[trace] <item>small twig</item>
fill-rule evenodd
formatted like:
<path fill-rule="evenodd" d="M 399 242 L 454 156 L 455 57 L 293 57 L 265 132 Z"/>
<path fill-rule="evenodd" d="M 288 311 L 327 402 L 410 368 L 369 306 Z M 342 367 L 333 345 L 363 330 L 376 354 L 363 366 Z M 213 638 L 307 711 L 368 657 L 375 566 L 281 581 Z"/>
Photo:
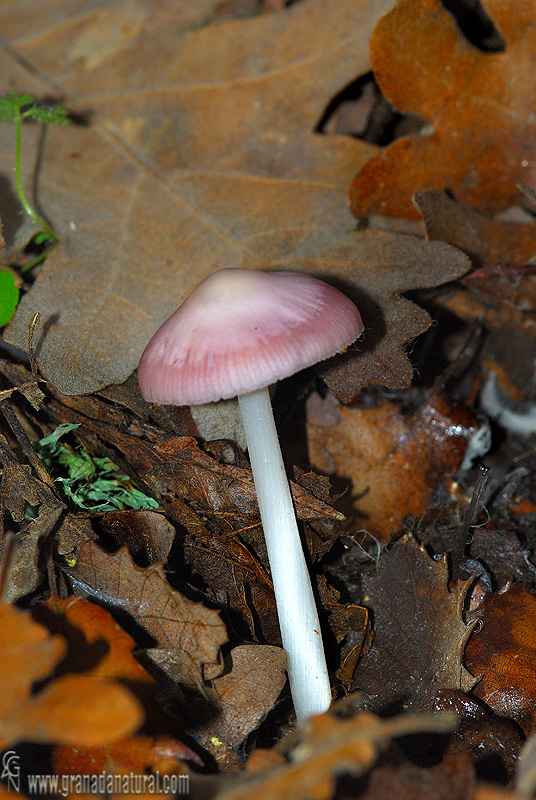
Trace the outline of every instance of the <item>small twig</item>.
<path fill-rule="evenodd" d="M 479 474 L 477 480 L 466 515 L 463 532 L 465 542 L 469 542 L 470 538 L 470 529 L 475 526 L 479 512 L 477 510 L 488 479 L 489 467 L 479 464 Z"/>
<path fill-rule="evenodd" d="M 25 455 L 41 481 L 47 485 L 55 493 L 55 485 L 53 480 L 45 466 L 37 454 L 8 400 L 4 399 L 0 404 L 0 408 L 7 422 Z"/>

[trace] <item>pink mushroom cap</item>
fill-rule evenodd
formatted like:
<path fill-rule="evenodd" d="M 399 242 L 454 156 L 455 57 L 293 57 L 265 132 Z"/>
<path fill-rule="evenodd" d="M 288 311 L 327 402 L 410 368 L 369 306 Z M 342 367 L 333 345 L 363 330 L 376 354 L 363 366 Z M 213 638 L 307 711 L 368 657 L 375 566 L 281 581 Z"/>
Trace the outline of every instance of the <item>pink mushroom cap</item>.
<path fill-rule="evenodd" d="M 177 405 L 194 405 L 226 399 L 260 389 L 337 354 L 352 343 L 363 332 L 363 324 L 357 307 L 346 295 L 323 281 L 303 273 L 285 272 L 265 272 L 237 268 L 217 270 L 199 283 L 183 303 L 158 329 L 147 346 L 139 362 L 138 379 L 143 397 L 150 402 Z"/>

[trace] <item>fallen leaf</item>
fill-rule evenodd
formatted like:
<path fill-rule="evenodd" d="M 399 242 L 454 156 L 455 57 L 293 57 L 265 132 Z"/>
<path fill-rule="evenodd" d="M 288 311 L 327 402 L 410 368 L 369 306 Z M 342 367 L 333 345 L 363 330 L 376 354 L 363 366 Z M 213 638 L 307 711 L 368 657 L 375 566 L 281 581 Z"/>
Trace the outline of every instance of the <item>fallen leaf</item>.
<path fill-rule="evenodd" d="M 255 752 L 255 770 L 218 797 L 222 800 L 245 800 L 254 796 L 257 800 L 327 800 L 332 797 L 337 777 L 343 774 L 358 776 L 367 772 L 374 763 L 380 751 L 388 746 L 391 739 L 401 735 L 423 731 L 447 732 L 453 722 L 449 716 L 409 715 L 383 721 L 368 713 L 362 712 L 349 719 L 339 718 L 331 713 L 310 718 L 293 736 L 284 741 L 282 750 L 287 754 L 288 764 L 271 758 L 272 769 L 261 770 L 261 750 Z"/>
<path fill-rule="evenodd" d="M 0 463 L 3 467 L 0 482 L 0 491 L 3 508 L 8 510 L 13 520 L 21 525 L 16 535 L 15 541 L 16 545 L 9 575 L 4 591 L 3 600 L 13 602 L 37 589 L 42 579 L 43 565 L 40 558 L 42 542 L 53 530 L 65 509 L 64 505 L 49 487 L 32 474 L 30 467 L 19 463 L 9 447 L 5 438 L 0 435 Z M 24 521 L 27 505 L 38 511 L 34 519 Z"/>
<path fill-rule="evenodd" d="M 96 746 L 119 739 L 133 732 L 141 723 L 143 715 L 140 705 L 131 693 L 113 681 L 86 676 L 68 674 L 51 682 L 37 694 L 32 694 L 33 683 L 47 677 L 65 652 L 65 641 L 59 636 L 51 637 L 46 629 L 32 620 L 28 614 L 2 603 L 0 607 L 0 645 L 2 653 L 2 695 L 0 699 L 0 744 L 2 749 L 21 740 L 51 743 Z"/>
<path fill-rule="evenodd" d="M 207 696 L 214 706 L 216 713 L 205 725 L 197 726 L 191 732 L 198 741 L 210 740 L 214 735 L 221 738 L 232 747 L 237 747 L 259 724 L 276 702 L 286 682 L 286 654 L 282 648 L 266 645 L 239 645 L 232 650 L 229 658 L 231 665 L 230 671 L 214 679 L 210 687 L 206 690 Z"/>
<path fill-rule="evenodd" d="M 461 255 L 443 245 L 379 236 L 370 231 L 356 233 L 346 205 L 346 188 L 356 168 L 376 150 L 355 138 L 316 134 L 313 129 L 330 97 L 368 67 L 368 35 L 388 0 L 344 0 L 309 0 L 276 13 L 184 31 L 178 18 L 170 25 L 166 9 L 154 15 L 124 3 L 116 10 L 110 53 L 96 59 L 79 55 L 107 21 L 107 7 L 81 18 L 62 20 L 59 14 L 43 27 L 43 17 L 0 6 L 0 25 L 10 44 L 34 71 L 30 82 L 8 52 L 0 53 L 2 73 L 39 97 L 51 92 L 48 83 L 37 81 L 37 72 L 61 88 L 74 106 L 92 109 L 95 123 L 48 131 L 40 163 L 40 200 L 63 238 L 21 304 L 5 338 L 26 348 L 30 321 L 37 309 L 42 316 L 34 335 L 34 351 L 42 373 L 66 394 L 86 393 L 128 379 L 148 339 L 202 278 L 219 266 L 305 270 L 343 285 L 362 299 L 367 338 L 348 370 L 332 369 L 325 377 L 343 399 L 355 396 L 364 382 L 382 382 L 394 386 L 407 385 L 412 373 L 402 343 L 430 325 L 429 315 L 396 293 L 418 286 L 430 286 L 458 276 L 470 266 Z M 118 13 L 131 25 L 131 12 L 136 19 L 133 38 L 121 38 Z M 35 135 L 25 137 L 26 158 L 32 162 L 37 144 Z M 0 142 L 8 153 L 12 145 L 7 135 Z M 28 26 L 21 35 L 22 18 Z"/>
<path fill-rule="evenodd" d="M 149 510 L 140 510 L 136 511 L 118 511 L 107 514 L 100 522 L 100 527 L 108 534 L 112 536 L 119 545 L 127 545 L 133 557 L 144 552 L 148 557 L 150 563 L 165 563 L 174 540 L 176 532 L 174 527 L 162 514 Z"/>
<path fill-rule="evenodd" d="M 123 682 L 135 695 L 145 710 L 144 731 L 159 733 L 157 737 L 139 734 L 98 747 L 55 747 L 52 755 L 55 774 L 98 774 L 104 771 L 115 774 L 123 770 L 143 772 L 148 768 L 164 771 L 165 764 L 179 760 L 201 764 L 200 758 L 179 740 L 161 734 L 177 726 L 177 720 L 163 711 L 158 700 L 159 686 L 133 655 L 134 641 L 105 609 L 79 596 L 73 595 L 64 600 L 51 598 L 46 605 L 35 606 L 33 616 L 51 632 L 61 634 L 68 646 L 62 661 L 56 665 L 55 677 L 71 672 L 88 675 L 99 680 L 114 679 Z"/>
<path fill-rule="evenodd" d="M 525 273 L 530 274 L 527 268 L 520 268 L 536 255 L 536 225 L 493 218 L 485 215 L 473 208 L 469 208 L 459 203 L 444 190 L 425 190 L 417 193 L 414 200 L 425 221 L 427 235 L 429 239 L 447 242 L 466 252 L 473 262 L 473 270 L 463 281 L 473 286 L 480 276 L 480 282 L 486 275 L 501 283 L 502 292 L 496 291 L 497 297 L 501 296 L 505 302 L 512 302 L 513 298 L 504 296 L 510 275 L 513 290 L 520 294 L 519 280 Z M 506 269 L 515 265 L 519 269 Z"/>
<path fill-rule="evenodd" d="M 384 401 L 379 407 L 370 409 L 338 407 L 339 422 L 321 427 L 307 424 L 307 434 L 310 462 L 315 469 L 331 476 L 333 480 L 349 485 L 348 494 L 342 497 L 339 506 L 348 515 L 356 519 L 370 532 L 384 540 L 397 531 L 408 514 L 420 515 L 426 508 L 438 483 L 444 479 L 445 473 L 455 473 L 461 465 L 469 439 L 479 426 L 476 418 L 465 408 L 453 406 L 442 393 L 432 392 L 421 406 L 410 412 L 404 412 L 399 405 Z"/>
<path fill-rule="evenodd" d="M 188 685 L 202 687 L 205 667 L 221 668 L 219 649 L 227 640 L 227 633 L 218 611 L 207 608 L 200 603 L 191 601 L 170 586 L 160 565 L 153 565 L 143 569 L 134 564 L 127 548 L 123 547 L 114 555 L 108 554 L 91 540 L 80 547 L 76 566 L 72 569 L 64 568 L 77 592 L 86 594 L 130 614 L 138 625 L 154 637 L 157 643 L 155 656 L 160 648 L 173 654 L 177 679 Z"/>
<path fill-rule="evenodd" d="M 373 708 L 404 707 L 416 710 L 431 710 L 438 690 L 451 688 L 469 691 L 476 681 L 463 666 L 462 657 L 467 639 L 474 625 L 466 625 L 461 616 L 466 587 L 448 589 L 448 568 L 445 558 L 437 562 L 432 560 L 413 538 L 405 537 L 383 554 L 377 576 L 364 580 L 363 604 L 373 612 L 375 637 L 371 648 L 363 657 L 357 667 L 355 685 L 368 694 Z"/>
<path fill-rule="evenodd" d="M 475 675 L 481 676 L 472 693 L 484 701 L 499 715 L 515 720 L 527 736 L 535 730 L 536 724 L 535 702 L 536 694 L 536 673 L 535 660 L 536 638 L 533 621 L 536 610 L 536 597 L 531 593 L 529 584 L 516 583 L 506 592 L 488 594 L 480 610 L 481 622 L 469 640 L 465 656 L 465 662 L 469 670 Z"/>
<path fill-rule="evenodd" d="M 445 751 L 448 756 L 456 756 L 463 752 L 477 771 L 491 761 L 495 762 L 494 775 L 504 774 L 510 784 L 513 777 L 523 737 L 520 731 L 512 721 L 497 715 L 485 704 L 459 690 L 441 690 L 436 697 L 434 707 L 437 713 L 449 711 L 456 713 L 458 722 L 455 730 L 451 736 Z"/>
<path fill-rule="evenodd" d="M 470 762 L 465 756 L 449 756 L 436 765 L 425 770 L 406 761 L 397 766 L 381 765 L 371 773 L 370 780 L 365 791 L 359 795 L 360 800 L 383 800 L 383 798 L 397 798 L 397 800 L 466 800 L 473 797 L 475 781 L 474 771 Z M 348 795 L 341 800 L 351 800 Z"/>
<path fill-rule="evenodd" d="M 42 330 L 36 332 L 36 353 L 44 373 L 65 392 L 76 393 L 125 380 L 137 364 L 141 350 L 156 328 L 203 277 L 217 266 L 261 265 L 255 253 L 255 237 L 281 229 L 349 223 L 343 192 L 356 166 L 374 151 L 373 146 L 345 137 L 329 137 L 314 133 L 314 127 L 331 95 L 368 67 L 368 38 L 383 4 L 371 1 L 338 3 L 314 0 L 274 14 L 204 26 L 203 15 L 191 29 L 191 11 L 185 8 L 181 16 L 165 7 L 156 15 L 143 5 L 137 11 L 134 38 L 121 40 L 121 16 L 130 28 L 131 4 L 114 5 L 113 52 L 94 62 L 80 55 L 106 22 L 109 11 L 105 6 L 82 18 L 63 18 L 60 7 L 45 26 L 46 2 L 29 16 L 4 5 L 0 14 L 3 33 L 21 56 L 81 108 L 90 108 L 101 122 L 88 128 L 72 126 L 63 138 L 48 130 L 40 197 L 63 240 L 46 264 L 47 279 L 38 281 L 32 292 L 42 314 Z M 10 54 L 3 52 L 2 73 L 39 97 L 50 94 L 50 84 L 28 79 Z M 70 330 L 69 372 L 61 364 L 65 325 Z M 36 137 L 25 136 L 26 161 L 32 165 Z M 26 310 L 21 307 L 17 330 L 27 329 Z M 100 313 L 91 310 L 90 298 L 98 298 Z M 1 142 L 11 154 L 10 137 Z"/>
<path fill-rule="evenodd" d="M 532 116 L 532 32 L 536 24 L 534 4 L 499 0 L 486 0 L 484 7 L 506 43 L 504 52 L 484 52 L 473 45 L 461 34 L 454 18 L 438 0 L 398 0 L 393 9 L 380 19 L 371 38 L 371 61 L 375 77 L 386 98 L 397 110 L 422 116 L 429 124 L 419 134 L 398 139 L 377 154 L 358 173 L 351 187 L 351 207 L 356 216 L 372 212 L 390 216 L 416 218 L 418 213 L 411 200 L 415 193 L 423 189 L 449 189 L 461 203 L 475 207 L 485 213 L 492 213 L 523 200 L 518 184 L 535 184 L 535 134 Z"/>

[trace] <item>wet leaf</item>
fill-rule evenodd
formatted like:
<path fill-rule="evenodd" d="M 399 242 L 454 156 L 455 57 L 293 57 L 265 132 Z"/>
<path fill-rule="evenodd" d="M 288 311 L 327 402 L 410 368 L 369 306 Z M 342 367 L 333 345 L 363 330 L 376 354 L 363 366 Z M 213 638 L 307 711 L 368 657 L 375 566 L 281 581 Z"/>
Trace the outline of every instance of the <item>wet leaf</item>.
<path fill-rule="evenodd" d="M 536 638 L 533 622 L 536 611 L 536 598 L 532 593 L 528 584 L 516 583 L 506 592 L 488 594 L 481 609 L 481 622 L 469 640 L 464 660 L 469 670 L 480 678 L 472 693 L 482 699 L 499 715 L 515 720 L 528 736 L 536 727 L 535 701 L 536 695 L 536 672 L 535 661 Z"/>
<path fill-rule="evenodd" d="M 354 517 L 369 531 L 383 539 L 398 530 L 407 514 L 420 515 L 426 508 L 438 483 L 444 479 L 446 473 L 455 473 L 461 465 L 469 438 L 477 430 L 478 422 L 466 409 L 453 406 L 442 393 L 432 392 L 421 406 L 408 413 L 398 405 L 385 401 L 378 408 L 366 409 L 340 406 L 335 410 L 340 420 L 335 424 L 321 427 L 309 424 L 307 430 L 311 464 L 317 470 L 332 475 L 334 480 L 349 482 L 348 494 L 341 498 L 341 510 Z"/>
<path fill-rule="evenodd" d="M 192 686 L 201 686 L 204 678 L 203 673 L 205 667 L 220 667 L 219 647 L 227 641 L 227 632 L 218 612 L 190 600 L 171 588 L 160 565 L 153 565 L 145 569 L 140 568 L 135 565 L 126 547 L 121 548 L 115 555 L 109 555 L 90 540 L 80 548 L 76 567 L 64 570 L 70 577 L 76 590 L 129 613 L 141 627 L 154 637 L 157 643 L 156 657 L 160 648 L 173 656 L 177 679 Z"/>
<path fill-rule="evenodd" d="M 394 545 L 382 558 L 377 576 L 365 580 L 363 604 L 373 611 L 375 637 L 372 646 L 359 663 L 356 674 L 356 685 L 368 694 L 374 708 L 407 707 L 416 710 L 431 710 L 438 690 L 451 688 L 469 691 L 476 682 L 463 666 L 462 658 L 466 642 L 472 628 L 461 620 L 465 590 L 463 586 L 448 590 L 448 567 L 445 559 L 434 562 L 413 538 L 406 537 Z"/>
<path fill-rule="evenodd" d="M 2 696 L 0 702 L 0 740 L 2 748 L 21 740 L 69 744 L 99 745 L 116 740 L 134 731 L 144 719 L 140 705 L 128 691 L 113 681 L 86 676 L 68 674 L 51 682 L 37 694 L 32 695 L 32 684 L 47 677 L 65 653 L 65 641 L 59 636 L 52 637 L 44 627 L 32 621 L 28 614 L 1 603 L 0 643 L 2 652 Z"/>
<path fill-rule="evenodd" d="M 533 4 L 488 0 L 483 5 L 505 41 L 505 52 L 484 52 L 465 40 L 454 19 L 438 0 L 398 0 L 393 9 L 381 18 L 371 38 L 371 61 L 375 76 L 386 98 L 397 110 L 422 116 L 428 124 L 419 134 L 398 139 L 371 159 L 357 174 L 351 189 L 352 210 L 357 215 L 373 212 L 391 216 L 417 218 L 418 213 L 411 200 L 415 193 L 423 189 L 449 189 L 461 203 L 476 207 L 484 213 L 492 213 L 520 201 L 522 195 L 516 184 L 534 182 L 534 136 L 531 32 L 536 24 L 535 10 Z"/>

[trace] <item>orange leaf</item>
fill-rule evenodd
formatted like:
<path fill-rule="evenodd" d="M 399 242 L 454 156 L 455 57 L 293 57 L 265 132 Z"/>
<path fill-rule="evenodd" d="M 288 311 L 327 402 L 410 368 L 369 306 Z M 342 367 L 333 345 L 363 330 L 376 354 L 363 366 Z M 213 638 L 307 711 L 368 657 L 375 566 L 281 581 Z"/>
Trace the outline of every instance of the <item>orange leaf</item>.
<path fill-rule="evenodd" d="M 498 27 L 506 43 L 506 51 L 498 53 L 482 52 L 464 38 L 452 17 L 438 0 L 398 0 L 393 9 L 381 18 L 371 38 L 371 59 L 375 76 L 386 97 L 397 110 L 420 115 L 432 125 L 415 135 L 397 140 L 372 158 L 358 173 L 351 188 L 352 213 L 359 215 L 374 212 L 386 215 L 418 218 L 418 213 L 412 202 L 413 194 L 422 189 L 450 188 L 460 202 L 478 207 L 483 212 L 494 212 L 520 200 L 523 196 L 515 186 L 520 183 L 533 184 L 535 179 L 536 133 L 533 111 L 533 37 L 536 24 L 536 8 L 531 1 L 487 0 L 486 9 Z"/>

